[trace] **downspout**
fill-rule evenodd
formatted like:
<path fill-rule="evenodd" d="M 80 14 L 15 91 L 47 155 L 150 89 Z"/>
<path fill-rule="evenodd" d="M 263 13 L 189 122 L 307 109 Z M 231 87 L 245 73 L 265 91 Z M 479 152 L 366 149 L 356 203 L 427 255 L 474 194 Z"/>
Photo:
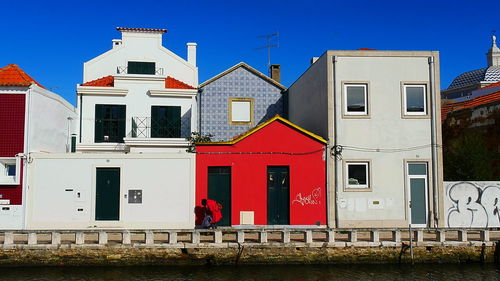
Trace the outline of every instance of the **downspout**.
<path fill-rule="evenodd" d="M 336 90 L 336 68 L 337 56 L 333 56 L 333 94 L 333 128 L 334 126 L 333 135 L 333 148 L 336 153 L 337 137 L 337 123 L 336 125 L 337 116 L 336 97 L 337 99 Z M 334 168 L 334 188 L 335 200 L 334 204 L 335 214 L 335 228 L 339 228 L 338 202 L 338 178 L 337 174 L 338 170 L 337 160 L 337 156 L 338 155 L 334 154 L 334 160 L 333 158 Z"/>
<path fill-rule="evenodd" d="M 430 83 L 430 91 L 431 93 L 430 98 L 431 120 L 431 142 L 432 164 L 432 173 L 433 199 L 433 208 L 434 226 L 437 227 L 439 218 L 438 203 L 438 180 L 437 149 L 437 130 L 436 125 L 435 96 L 434 83 L 435 85 L 434 77 L 435 73 L 434 68 L 434 57 L 432 56 L 428 58 L 429 67 Z"/>
<path fill-rule="evenodd" d="M 79 143 L 83 142 L 82 141 L 82 112 L 83 100 L 83 96 L 81 95 L 79 95 L 79 127 Z"/>

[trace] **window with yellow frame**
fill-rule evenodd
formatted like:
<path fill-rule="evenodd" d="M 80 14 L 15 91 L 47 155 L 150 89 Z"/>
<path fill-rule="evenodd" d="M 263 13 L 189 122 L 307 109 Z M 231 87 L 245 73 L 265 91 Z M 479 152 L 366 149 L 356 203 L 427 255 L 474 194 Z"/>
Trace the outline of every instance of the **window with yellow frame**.
<path fill-rule="evenodd" d="M 253 99 L 251 98 L 229 98 L 228 103 L 228 119 L 230 125 L 253 125 L 254 113 L 253 115 L 254 110 Z"/>

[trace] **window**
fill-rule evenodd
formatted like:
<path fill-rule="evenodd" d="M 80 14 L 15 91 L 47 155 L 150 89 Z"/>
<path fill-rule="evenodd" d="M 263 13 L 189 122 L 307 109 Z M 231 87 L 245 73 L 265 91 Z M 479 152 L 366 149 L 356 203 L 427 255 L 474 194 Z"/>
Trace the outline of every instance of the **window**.
<path fill-rule="evenodd" d="M 125 136 L 126 105 L 109 105 L 95 104 L 95 142 L 98 143 L 105 142 L 109 142 L 122 143 Z"/>
<path fill-rule="evenodd" d="M 253 99 L 249 98 L 229 98 L 229 123 L 232 125 L 251 125 L 253 122 Z"/>
<path fill-rule="evenodd" d="M 130 61 L 128 62 L 127 73 L 130 74 L 150 74 L 154 75 L 155 73 L 155 63 L 153 62 L 140 62 Z"/>
<path fill-rule="evenodd" d="M 347 180 L 346 184 L 346 188 L 353 189 L 366 189 L 370 188 L 369 177 L 369 162 L 346 162 L 346 176 L 347 174 L 346 180 Z"/>
<path fill-rule="evenodd" d="M 12 157 L 3 157 L 1 158 L 0 159 L 0 185 L 16 185 L 20 183 L 19 180 L 19 176 L 20 158 Z"/>
<path fill-rule="evenodd" d="M 367 84 L 344 84 L 344 111 L 346 115 L 368 115 Z"/>
<path fill-rule="evenodd" d="M 151 138 L 181 138 L 181 106 L 151 106 Z"/>
<path fill-rule="evenodd" d="M 403 96 L 404 102 L 404 115 L 427 115 L 426 96 L 426 85 L 404 85 L 404 92 Z"/>

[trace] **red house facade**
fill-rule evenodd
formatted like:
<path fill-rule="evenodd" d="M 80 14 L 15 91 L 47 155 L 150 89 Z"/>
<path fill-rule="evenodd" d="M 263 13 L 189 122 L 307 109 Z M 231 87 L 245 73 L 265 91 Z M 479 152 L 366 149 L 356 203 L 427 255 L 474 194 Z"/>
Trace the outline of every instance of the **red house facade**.
<path fill-rule="evenodd" d="M 218 226 L 239 225 L 326 225 L 327 220 L 325 148 L 327 141 L 307 131 L 280 117 L 277 116 L 228 142 L 201 143 L 196 146 L 196 202 L 197 214 L 196 223 L 200 225 L 203 218 L 201 199 L 210 198 L 222 203 L 223 218 Z"/>

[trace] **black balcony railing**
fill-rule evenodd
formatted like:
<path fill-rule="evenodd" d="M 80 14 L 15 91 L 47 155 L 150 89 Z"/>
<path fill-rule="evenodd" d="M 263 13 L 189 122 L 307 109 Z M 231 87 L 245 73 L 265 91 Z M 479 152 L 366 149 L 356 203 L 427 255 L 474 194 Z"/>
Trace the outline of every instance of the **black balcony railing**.
<path fill-rule="evenodd" d="M 132 117 L 132 126 L 131 137 L 134 138 L 181 138 L 181 118 L 171 119 L 162 118 L 140 117 Z"/>
<path fill-rule="evenodd" d="M 118 66 L 117 69 L 117 74 L 129 74 L 128 69 L 128 67 L 124 66 Z M 163 75 L 164 71 L 163 68 L 155 68 L 155 72 L 154 75 Z"/>

